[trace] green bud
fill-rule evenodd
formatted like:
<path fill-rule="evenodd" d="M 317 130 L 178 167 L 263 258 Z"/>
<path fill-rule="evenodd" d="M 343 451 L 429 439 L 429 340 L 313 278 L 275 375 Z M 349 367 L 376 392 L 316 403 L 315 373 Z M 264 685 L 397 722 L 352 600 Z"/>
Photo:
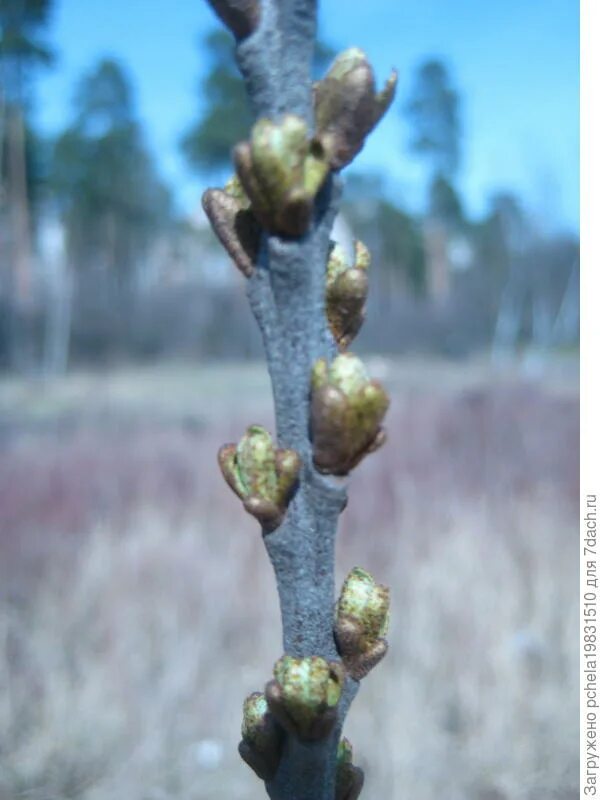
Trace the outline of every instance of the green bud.
<path fill-rule="evenodd" d="M 326 359 L 322 358 L 316 361 L 313 367 L 311 381 L 313 391 L 325 388 L 328 384 L 329 380 L 329 370 Z"/>
<path fill-rule="evenodd" d="M 301 463 L 298 455 L 294 450 L 275 449 L 270 435 L 262 426 L 252 425 L 247 430 L 237 446 L 233 444 L 224 445 L 220 450 L 218 458 L 221 469 L 228 484 L 243 502 L 246 510 L 259 520 L 267 532 L 279 526 L 283 518 L 292 492 L 297 481 Z"/>
<path fill-rule="evenodd" d="M 362 361 L 351 353 L 343 353 L 333 360 L 329 368 L 324 359 L 318 360 L 312 369 L 311 424 L 313 444 L 313 459 L 318 471 L 344 476 L 361 461 L 366 454 L 375 450 L 386 440 L 381 423 L 389 405 L 387 394 L 378 382 L 369 379 Z"/>
<path fill-rule="evenodd" d="M 337 706 L 343 689 L 344 671 L 340 664 L 327 661 L 320 657 L 295 658 L 285 654 L 274 666 L 274 680 L 267 684 L 265 692 L 269 708 L 283 727 L 303 740 L 308 741 L 324 738 L 330 733 L 335 723 Z"/>
<path fill-rule="evenodd" d="M 343 737 L 338 744 L 336 762 L 338 767 L 348 763 L 352 763 L 353 753 L 353 749 L 351 744 L 347 738 Z"/>
<path fill-rule="evenodd" d="M 321 142 L 333 169 L 338 170 L 350 163 L 363 146 L 366 138 L 387 110 L 394 97 L 397 80 L 396 71 L 392 72 L 382 92 L 376 93 L 373 71 L 363 51 L 352 47 L 339 55 L 322 81 L 316 84 L 314 94 L 317 137 Z"/>
<path fill-rule="evenodd" d="M 224 186 L 224 191 L 228 196 L 234 199 L 239 203 L 240 207 L 246 209 L 250 208 L 250 202 L 237 175 L 234 173 Z"/>
<path fill-rule="evenodd" d="M 359 240 L 355 240 L 355 268 L 362 270 L 367 271 L 371 262 L 371 257 L 368 248 Z"/>
<path fill-rule="evenodd" d="M 360 242 L 355 241 L 355 263 L 353 267 L 347 262 L 342 248 L 337 244 L 333 247 L 328 260 L 326 278 L 326 311 L 330 329 L 339 347 L 345 350 L 358 332 L 365 318 L 364 308 L 368 290 L 368 279 L 367 274 L 370 258 L 367 248 Z"/>
<path fill-rule="evenodd" d="M 259 692 L 254 692 L 245 699 L 243 707 L 242 736 L 245 740 L 255 743 L 260 743 L 264 730 L 264 722 L 269 709 L 264 694 Z"/>
<path fill-rule="evenodd" d="M 356 800 L 361 792 L 364 781 L 364 775 L 363 771 L 352 764 L 353 753 L 351 744 L 347 738 L 343 738 L 339 743 L 337 752 L 336 773 L 336 781 L 335 800 Z"/>
<path fill-rule="evenodd" d="M 266 118 L 258 120 L 252 130 L 250 142 L 241 142 L 234 150 L 234 160 L 241 183 L 251 202 L 253 211 L 263 226 L 272 232 L 295 237 L 305 233 L 310 223 L 314 199 L 324 182 L 329 170 L 329 164 L 319 144 L 309 138 L 307 125 L 301 118 L 287 113 L 278 124 Z"/>
<path fill-rule="evenodd" d="M 337 646 L 348 673 L 357 680 L 362 679 L 383 657 L 387 650 L 387 643 L 384 638 L 387 632 L 389 623 L 389 588 L 376 583 L 370 573 L 356 566 L 348 575 L 343 585 L 337 607 L 335 631 Z"/>
<path fill-rule="evenodd" d="M 265 696 L 261 693 L 255 692 L 245 699 L 243 708 L 242 739 L 238 748 L 240 755 L 262 780 L 268 780 L 274 776 L 280 759 L 282 742 L 282 731 L 269 711 Z"/>
<path fill-rule="evenodd" d="M 223 246 L 243 275 L 248 277 L 252 275 L 260 243 L 261 229 L 257 220 L 250 208 L 250 203 L 241 186 L 238 179 L 234 177 L 226 185 L 224 189 L 209 189 L 204 192 L 202 199 L 202 205 L 214 231 Z"/>
<path fill-rule="evenodd" d="M 339 54 L 336 58 L 326 76 L 343 82 L 351 77 L 356 71 L 360 67 L 368 64 L 365 53 L 359 48 L 355 47 L 351 47 Z"/>
<path fill-rule="evenodd" d="M 275 468 L 275 451 L 270 434 L 263 426 L 253 425 L 249 427 L 237 446 L 236 460 L 237 476 L 245 496 L 255 495 L 264 499 L 275 500 L 277 489 L 277 476 Z"/>
<path fill-rule="evenodd" d="M 326 280 L 326 288 L 329 289 L 338 277 L 350 267 L 346 259 L 344 248 L 339 243 L 335 243 L 331 249 L 327 263 Z"/>
<path fill-rule="evenodd" d="M 368 384 L 368 375 L 364 364 L 361 359 L 350 353 L 345 353 L 334 359 L 329 369 L 329 382 L 349 397 L 355 396 L 362 388 Z"/>
<path fill-rule="evenodd" d="M 359 567 L 354 567 L 348 575 L 343 585 L 337 609 L 338 616 L 350 616 L 357 619 L 362 625 L 364 643 L 368 646 L 387 633 L 389 622 L 389 588 L 377 583 L 369 572 Z"/>
<path fill-rule="evenodd" d="M 275 502 L 282 507 L 287 504 L 288 498 L 294 487 L 298 479 L 298 475 L 301 462 L 298 455 L 294 450 L 286 449 L 278 449 L 275 454 L 275 469 L 277 477 L 277 485 L 275 495 Z"/>

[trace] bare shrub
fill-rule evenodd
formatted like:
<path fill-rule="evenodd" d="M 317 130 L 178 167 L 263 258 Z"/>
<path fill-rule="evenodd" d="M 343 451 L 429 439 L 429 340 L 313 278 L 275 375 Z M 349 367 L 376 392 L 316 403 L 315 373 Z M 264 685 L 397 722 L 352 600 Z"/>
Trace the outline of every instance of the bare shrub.
<path fill-rule="evenodd" d="M 242 429 L 242 419 L 220 422 L 240 395 L 226 376 L 215 371 L 196 381 L 151 408 L 139 404 L 161 375 L 112 376 L 104 386 L 113 408 L 110 419 L 93 415 L 57 435 L 48 416 L 43 430 L 24 419 L 1 464 L 3 586 L 0 613 L 0 796 L 2 800 L 63 798 L 153 800 L 179 797 L 193 800 L 259 797 L 260 789 L 232 748 L 239 734 L 239 707 L 245 693 L 260 681 L 280 650 L 277 599 L 271 571 L 251 519 L 232 503 L 212 464 L 217 443 Z M 577 398 L 573 393 L 529 382 L 483 378 L 480 372 L 438 370 L 443 379 L 436 387 L 410 366 L 392 369 L 381 362 L 392 390 L 392 446 L 358 469 L 363 490 L 342 515 L 338 581 L 359 562 L 393 587 L 395 612 L 389 637 L 390 649 L 375 681 L 366 683 L 347 723 L 359 765 L 369 768 L 373 796 L 523 800 L 574 797 L 577 784 L 576 550 L 573 546 L 577 509 Z M 89 383 L 75 376 L 56 402 L 89 398 Z M 266 381 L 246 375 L 249 408 L 266 401 Z M 191 406 L 204 422 L 191 431 L 186 421 Z M 37 569 L 26 569 L 32 549 Z M 98 514 L 97 497 L 106 501 Z"/>

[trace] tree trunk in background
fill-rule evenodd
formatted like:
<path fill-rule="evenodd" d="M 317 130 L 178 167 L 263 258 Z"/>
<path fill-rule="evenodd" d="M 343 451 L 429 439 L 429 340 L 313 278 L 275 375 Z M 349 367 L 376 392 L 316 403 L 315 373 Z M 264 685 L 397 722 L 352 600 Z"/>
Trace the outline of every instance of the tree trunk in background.
<path fill-rule="evenodd" d="M 26 144 L 23 114 L 21 109 L 14 105 L 6 107 L 7 200 L 8 204 L 9 246 L 9 256 L 8 297 L 11 313 L 9 356 L 13 367 L 21 371 L 31 369 L 33 360 L 32 321 L 33 310 L 32 255 L 29 202 L 27 188 Z"/>
<path fill-rule="evenodd" d="M 58 219 L 48 223 L 41 233 L 41 249 L 44 254 L 44 322 L 42 360 L 44 375 L 60 375 L 65 373 L 68 365 L 71 327 L 73 283 L 73 276 L 67 262 L 64 240 L 64 229 Z"/>

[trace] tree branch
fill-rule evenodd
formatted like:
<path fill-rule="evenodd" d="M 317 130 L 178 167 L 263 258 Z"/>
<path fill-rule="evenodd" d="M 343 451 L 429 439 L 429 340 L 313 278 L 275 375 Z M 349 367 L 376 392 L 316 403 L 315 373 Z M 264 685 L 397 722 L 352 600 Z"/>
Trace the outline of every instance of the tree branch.
<path fill-rule="evenodd" d="M 338 517 L 346 503 L 346 489 L 332 484 L 317 473 L 313 465 L 309 429 L 310 376 L 313 363 L 321 356 L 331 357 L 337 352 L 324 315 L 324 284 L 331 229 L 339 206 L 340 184 L 338 177 L 332 177 L 322 191 L 317 207 L 318 222 L 299 242 L 269 236 L 261 252 L 255 272 L 248 282 L 248 298 L 261 330 L 274 397 L 278 445 L 298 451 L 303 463 L 299 487 L 282 525 L 274 532 L 265 535 L 265 544 L 274 569 L 281 606 L 284 652 L 297 656 L 319 655 L 329 660 L 339 659 L 333 637 L 335 593 L 334 577 L 335 539 Z M 312 122 L 310 110 L 311 84 L 310 73 L 315 27 L 315 0 L 282 0 L 276 9 L 268 0 L 262 4 L 260 28 L 238 47 L 238 61 L 257 115 L 293 112 Z M 266 785 L 272 800 L 334 800 L 336 753 L 342 714 L 337 729 L 330 739 L 305 745 L 288 735 L 276 777 Z M 358 685 L 348 679 L 342 708 L 346 711 Z M 285 43 L 285 59 L 272 60 L 273 54 Z"/>
<path fill-rule="evenodd" d="M 314 94 L 311 73 L 316 27 L 316 0 L 209 0 L 238 37 L 236 54 L 256 119 L 252 142 L 236 146 L 234 156 L 240 184 L 209 192 L 205 206 L 220 237 L 248 279 L 247 297 L 262 334 L 274 398 L 278 451 L 273 450 L 266 430 L 250 427 L 239 446 L 227 445 L 220 452 L 221 467 L 230 485 L 262 523 L 265 545 L 275 573 L 282 615 L 284 657 L 276 666 L 276 680 L 265 688 L 266 701 L 278 724 L 270 722 L 262 694 L 247 699 L 241 754 L 265 781 L 270 800 L 355 800 L 362 785 L 362 773 L 351 765 L 351 745 L 342 746 L 346 780 L 341 789 L 338 745 L 344 718 L 359 686 L 340 664 L 335 601 L 335 541 L 338 519 L 348 500 L 345 483 L 324 476 L 315 466 L 311 430 L 315 405 L 315 368 L 326 384 L 328 364 L 341 363 L 341 383 L 319 386 L 320 404 L 334 428 L 321 425 L 313 434 L 324 431 L 325 447 L 341 426 L 345 448 L 337 459 L 335 445 L 327 462 L 332 473 L 341 475 L 384 440 L 379 425 L 388 401 L 380 386 L 367 380 L 358 358 L 338 355 L 341 338 L 333 336 L 328 304 L 337 302 L 338 319 L 356 315 L 340 336 L 360 328 L 366 291 L 365 253 L 351 281 L 337 285 L 333 302 L 328 294 L 331 228 L 340 205 L 341 183 L 335 170 L 349 161 L 391 100 L 393 86 L 376 96 L 371 68 L 361 51 L 351 50 L 341 56 L 342 64 L 322 86 L 321 130 L 314 134 Z M 377 593 L 361 572 L 343 605 L 351 615 L 343 621 L 345 640 L 360 651 L 353 674 L 360 678 L 386 649 L 381 636 L 387 620 L 387 593 Z M 264 229 L 257 242 L 242 240 L 235 220 L 250 213 Z M 370 596 L 384 598 L 365 615 L 359 605 Z M 300 691 L 301 702 L 286 707 L 285 691 Z M 332 280 L 343 270 L 338 255 Z"/>

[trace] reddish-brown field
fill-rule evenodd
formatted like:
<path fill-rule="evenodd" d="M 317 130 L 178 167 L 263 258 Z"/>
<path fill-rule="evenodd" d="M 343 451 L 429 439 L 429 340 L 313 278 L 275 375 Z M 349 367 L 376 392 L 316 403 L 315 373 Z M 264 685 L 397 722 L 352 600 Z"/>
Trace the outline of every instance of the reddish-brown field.
<path fill-rule="evenodd" d="M 243 696 L 263 686 L 281 649 L 276 590 L 255 522 L 246 515 L 219 475 L 214 456 L 221 442 L 235 440 L 250 421 L 272 425 L 267 378 L 262 367 L 166 367 L 74 375 L 53 384 L 0 381 L 0 800 L 113 800 L 249 800 L 263 797 L 262 786 L 236 755 Z M 577 622 L 578 395 L 576 366 L 569 362 L 538 364 L 535 369 L 378 360 L 370 366 L 390 386 L 389 444 L 355 471 L 338 541 L 339 582 L 353 565 L 364 566 L 392 588 L 393 608 L 389 655 L 365 681 L 347 721 L 347 734 L 367 775 L 364 797 L 421 800 L 564 800 L 578 796 L 578 633 Z"/>

